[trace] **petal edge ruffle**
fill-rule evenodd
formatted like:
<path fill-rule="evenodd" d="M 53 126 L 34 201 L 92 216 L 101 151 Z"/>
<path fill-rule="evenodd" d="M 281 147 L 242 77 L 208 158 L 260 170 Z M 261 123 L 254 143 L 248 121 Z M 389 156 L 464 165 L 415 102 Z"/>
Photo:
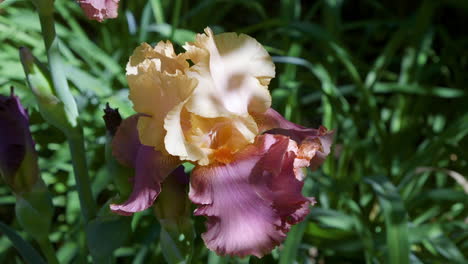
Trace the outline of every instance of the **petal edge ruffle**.
<path fill-rule="evenodd" d="M 295 175 L 296 143 L 288 138 L 280 135 L 263 135 L 257 137 L 255 143 L 238 153 L 234 161 L 228 164 L 215 164 L 208 166 L 198 166 L 193 170 L 191 178 L 190 199 L 200 206 L 195 210 L 195 215 L 203 215 L 207 217 L 207 231 L 202 235 L 207 247 L 221 255 L 234 255 L 242 257 L 248 255 L 253 255 L 260 257 L 269 252 L 283 241 L 292 224 L 302 221 L 309 211 L 310 199 L 302 196 L 301 191 L 303 184 Z"/>
<path fill-rule="evenodd" d="M 321 126 L 317 129 L 308 128 L 298 125 L 287 120 L 276 111 L 271 108 L 263 113 L 254 113 L 253 115 L 259 127 L 259 131 L 270 134 L 278 134 L 287 136 L 296 141 L 299 146 L 299 155 L 302 161 L 310 163 L 309 167 L 313 170 L 317 169 L 325 160 L 330 153 L 332 144 L 334 131 L 328 131 L 325 127 Z"/>

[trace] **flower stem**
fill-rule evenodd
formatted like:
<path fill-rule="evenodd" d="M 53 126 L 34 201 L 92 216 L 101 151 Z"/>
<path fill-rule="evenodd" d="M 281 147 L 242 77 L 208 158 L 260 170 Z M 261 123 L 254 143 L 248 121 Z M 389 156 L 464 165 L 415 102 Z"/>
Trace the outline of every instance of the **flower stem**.
<path fill-rule="evenodd" d="M 85 151 L 84 141 L 83 137 L 83 133 L 81 127 L 77 127 L 73 133 L 67 135 L 69 146 L 70 148 L 76 184 L 79 197 L 82 214 L 84 218 L 86 224 L 96 216 L 96 205 L 92 194 L 88 172 Z"/>
<path fill-rule="evenodd" d="M 40 20 L 42 33 L 44 40 L 46 51 L 50 51 L 49 50 L 54 40 L 56 35 L 54 23 L 53 13 L 51 14 L 40 14 Z"/>
<path fill-rule="evenodd" d="M 42 252 L 46 258 L 47 259 L 47 263 L 52 264 L 59 264 L 58 260 L 55 253 L 54 249 L 49 239 L 47 237 L 46 239 L 38 240 L 37 241 L 40 247 Z"/>
<path fill-rule="evenodd" d="M 58 44 L 58 39 L 56 36 L 53 12 L 53 3 L 52 6 L 43 9 L 49 12 L 39 12 L 41 27 L 48 58 L 51 76 L 55 92 L 57 96 L 63 103 L 66 107 L 66 111 L 72 127 L 61 127 L 62 131 L 66 134 L 69 143 L 74 171 L 75 179 L 79 196 L 81 209 L 84 220 L 86 224 L 96 216 L 96 205 L 92 195 L 88 173 L 85 152 L 82 130 L 77 121 L 72 119 L 77 116 L 76 104 L 72 96 L 63 70 Z"/>

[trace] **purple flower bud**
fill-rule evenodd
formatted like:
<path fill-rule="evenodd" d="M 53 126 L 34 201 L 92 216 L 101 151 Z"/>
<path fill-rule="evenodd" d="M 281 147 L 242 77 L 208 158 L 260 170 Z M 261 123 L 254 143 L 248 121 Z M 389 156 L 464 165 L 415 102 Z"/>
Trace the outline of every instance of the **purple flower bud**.
<path fill-rule="evenodd" d="M 29 117 L 25 110 L 22 106 L 17 96 L 14 95 L 12 87 L 11 96 L 4 96 L 0 95 L 0 174 L 4 180 L 12 189 L 15 193 L 19 194 L 26 191 L 30 191 L 32 187 L 38 180 L 38 176 L 37 155 L 34 148 L 34 143 L 29 130 Z"/>

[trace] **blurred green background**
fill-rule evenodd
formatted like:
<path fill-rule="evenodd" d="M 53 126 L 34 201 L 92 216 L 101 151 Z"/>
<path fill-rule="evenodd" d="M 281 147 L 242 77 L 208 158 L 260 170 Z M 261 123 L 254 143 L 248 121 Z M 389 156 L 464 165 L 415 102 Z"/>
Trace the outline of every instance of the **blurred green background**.
<path fill-rule="evenodd" d="M 468 135 L 468 1 L 447 0 L 409 1 L 404 0 L 380 1 L 369 0 L 349 1 L 341 0 L 303 1 L 208 0 L 202 1 L 176 0 L 121 0 L 118 18 L 101 24 L 85 18 L 80 8 L 74 1 L 56 0 L 55 4 L 58 35 L 69 81 L 78 104 L 85 131 L 88 158 L 94 193 L 99 205 L 103 206 L 115 193 L 105 158 L 105 130 L 102 118 L 104 105 L 108 102 L 125 116 L 132 114 L 125 74 L 125 65 L 134 48 L 142 42 L 153 44 L 169 38 L 180 52 L 181 45 L 209 26 L 216 32 L 236 32 L 250 34 L 266 47 L 275 61 L 277 76 L 270 85 L 274 108 L 290 120 L 308 127 L 317 127 L 322 124 L 336 132 L 333 152 L 319 171 L 309 172 L 303 193 L 317 198 L 318 203 L 312 210 L 307 220 L 293 228 L 284 244 L 260 260 L 254 257 L 243 259 L 217 257 L 205 248 L 201 239 L 197 236 L 192 263 L 390 263 L 396 263 L 409 254 L 411 263 L 466 263 L 468 256 Z M 52 239 L 61 263 L 85 263 L 87 257 L 81 254 L 84 244 L 79 207 L 67 143 L 62 133 L 45 122 L 36 109 L 34 98 L 28 90 L 18 54 L 18 47 L 29 47 L 40 60 L 46 61 L 38 16 L 29 0 L 5 0 L 0 5 L 0 93 L 7 94 L 12 85 L 31 115 L 31 128 L 39 153 L 42 176 L 53 193 L 55 212 Z M 123 246 L 114 252 L 118 263 L 164 263 L 159 239 L 159 226 L 151 211 L 135 214 L 132 220 L 132 233 Z M 16 229 L 20 228 L 14 216 L 15 198 L 2 183 L 0 187 L 0 220 Z M 22 263 L 21 258 L 5 236 L 0 236 L 0 263 Z M 202 217 L 195 217 L 197 235 L 205 231 Z"/>

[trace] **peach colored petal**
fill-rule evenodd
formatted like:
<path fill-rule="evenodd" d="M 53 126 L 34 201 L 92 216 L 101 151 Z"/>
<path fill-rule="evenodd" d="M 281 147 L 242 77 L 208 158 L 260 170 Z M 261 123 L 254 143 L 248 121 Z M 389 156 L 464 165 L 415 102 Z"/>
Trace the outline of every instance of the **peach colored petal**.
<path fill-rule="evenodd" d="M 205 118 L 188 112 L 183 102 L 176 107 L 166 116 L 165 125 L 167 132 L 165 139 L 166 150 L 172 155 L 178 156 L 182 159 L 196 162 L 201 165 L 206 165 L 214 161 L 221 162 L 229 162 L 234 153 L 253 142 L 255 137 L 258 133 L 257 125 L 253 119 L 249 115 L 243 116 L 236 116 L 213 118 Z"/>
<path fill-rule="evenodd" d="M 185 100 L 172 109 L 166 116 L 164 123 L 164 127 L 167 132 L 164 140 L 167 152 L 172 155 L 177 156 L 182 160 L 196 161 L 202 159 L 203 159 L 204 155 L 203 151 L 190 142 L 185 139 L 183 127 L 186 122 L 187 117 L 183 118 L 182 115 L 186 116 L 189 115 L 184 108 Z"/>
<path fill-rule="evenodd" d="M 187 103 L 187 110 L 200 116 L 212 118 L 226 116 L 232 113 L 239 115 L 244 115 L 252 111 L 263 112 L 267 110 L 271 104 L 271 97 L 268 91 L 268 84 L 275 74 L 274 64 L 266 50 L 253 38 L 244 34 L 228 33 L 214 35 L 210 28 L 205 28 L 205 35 L 198 35 L 196 41 L 185 46 L 187 53 L 186 57 L 196 64 L 185 73 L 190 77 L 198 80 L 198 84 L 191 99 Z"/>
<path fill-rule="evenodd" d="M 172 44 L 161 42 L 153 49 L 147 44 L 143 44 L 136 49 L 127 66 L 127 78 L 130 89 L 129 99 L 133 102 L 135 111 L 146 115 L 139 120 L 138 127 L 142 144 L 152 146 L 161 151 L 164 151 L 164 137 L 166 133 L 164 129 L 164 120 L 167 114 L 176 106 L 185 100 L 191 95 L 196 84 L 196 80 L 191 79 L 182 73 L 181 69 L 187 66 L 183 64 L 184 60 L 175 55 Z"/>
<path fill-rule="evenodd" d="M 148 43 L 143 43 L 135 49 L 130 59 L 126 69 L 128 74 L 137 74 L 137 67 L 146 60 L 154 61 L 157 66 L 157 70 L 161 72 L 166 72 L 174 75 L 178 71 L 183 71 L 188 68 L 189 65 L 186 60 L 184 56 L 180 55 L 176 55 L 172 44 L 169 40 L 165 42 L 161 41 L 153 48 Z"/>

